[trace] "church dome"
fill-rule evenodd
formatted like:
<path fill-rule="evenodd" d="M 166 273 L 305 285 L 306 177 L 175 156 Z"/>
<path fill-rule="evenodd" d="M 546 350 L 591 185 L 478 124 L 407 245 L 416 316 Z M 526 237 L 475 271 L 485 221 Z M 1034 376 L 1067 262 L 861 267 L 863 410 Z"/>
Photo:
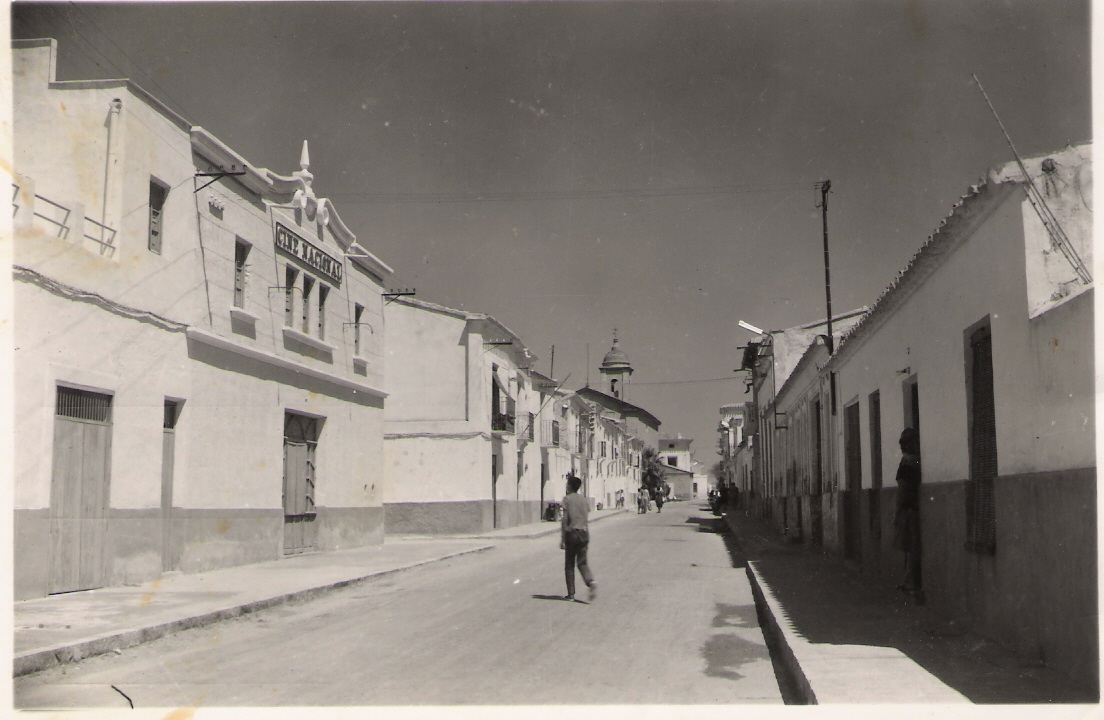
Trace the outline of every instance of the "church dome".
<path fill-rule="evenodd" d="M 618 348 L 618 340 L 615 335 L 613 345 L 610 350 L 605 356 L 601 364 L 601 369 L 625 368 L 629 368 L 630 364 L 626 355 L 623 351 Z"/>

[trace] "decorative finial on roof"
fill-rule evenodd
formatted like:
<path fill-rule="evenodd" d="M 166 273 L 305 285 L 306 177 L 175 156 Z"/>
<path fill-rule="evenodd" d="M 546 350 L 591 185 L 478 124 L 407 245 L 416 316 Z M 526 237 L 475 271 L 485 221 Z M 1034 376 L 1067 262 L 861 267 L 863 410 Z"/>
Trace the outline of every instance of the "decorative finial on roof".
<path fill-rule="evenodd" d="M 301 169 L 305 171 L 309 169 L 310 159 L 309 161 L 308 141 L 304 139 L 301 155 L 300 163 Z"/>
<path fill-rule="evenodd" d="M 616 326 L 613 330 L 613 344 L 615 345 L 618 343 L 617 330 Z"/>

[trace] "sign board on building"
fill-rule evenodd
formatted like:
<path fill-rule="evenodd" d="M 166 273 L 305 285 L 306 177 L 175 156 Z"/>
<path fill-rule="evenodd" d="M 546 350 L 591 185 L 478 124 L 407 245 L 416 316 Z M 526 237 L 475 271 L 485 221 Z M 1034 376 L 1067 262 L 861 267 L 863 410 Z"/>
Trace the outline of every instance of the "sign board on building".
<path fill-rule="evenodd" d="M 277 223 L 275 244 L 277 248 L 296 258 L 309 267 L 328 277 L 337 285 L 341 282 L 343 266 L 341 262 L 308 241 L 297 235 L 282 224 Z"/>

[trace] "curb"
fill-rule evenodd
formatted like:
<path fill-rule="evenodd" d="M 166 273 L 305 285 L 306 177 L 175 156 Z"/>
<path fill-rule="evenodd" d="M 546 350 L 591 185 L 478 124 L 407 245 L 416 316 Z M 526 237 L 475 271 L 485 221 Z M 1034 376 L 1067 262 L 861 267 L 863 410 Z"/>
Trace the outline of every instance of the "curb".
<path fill-rule="evenodd" d="M 828 703 L 908 703 L 971 704 L 969 699 L 937 678 L 898 649 L 887 647 L 852 645 L 827 645 L 810 643 L 795 630 L 785 609 L 760 574 L 757 561 L 746 561 L 746 572 L 752 591 L 760 624 L 773 660 L 783 680 L 794 693 L 799 703 L 813 705 Z M 848 674 L 840 671 L 840 667 L 848 667 L 865 679 L 860 685 L 847 681 Z M 726 513 L 723 519 L 739 543 L 739 532 Z"/>
<path fill-rule="evenodd" d="M 801 704 L 812 705 L 819 704 L 810 682 L 794 652 L 788 618 L 772 592 L 763 584 L 753 561 L 747 561 L 746 566 L 746 573 L 750 583 L 762 631 L 773 656 L 777 657 L 788 685 L 797 695 Z M 779 618 L 785 620 L 785 625 L 779 622 Z"/>
<path fill-rule="evenodd" d="M 173 632 L 194 628 L 273 607 L 308 599 L 370 579 L 465 555 L 478 553 L 493 549 L 493 544 L 456 552 L 327 584 L 286 593 L 151 626 L 108 633 L 74 643 L 25 652 L 13 657 L 13 678 L 61 665 L 135 646 L 157 639 Z"/>

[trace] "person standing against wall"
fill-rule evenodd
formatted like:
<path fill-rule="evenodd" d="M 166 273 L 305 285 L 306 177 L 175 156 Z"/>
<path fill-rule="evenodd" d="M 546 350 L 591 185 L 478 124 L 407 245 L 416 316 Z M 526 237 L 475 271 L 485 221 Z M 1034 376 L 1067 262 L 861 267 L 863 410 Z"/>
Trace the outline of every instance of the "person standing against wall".
<path fill-rule="evenodd" d="M 561 549 L 565 549 L 565 576 L 567 588 L 566 600 L 575 601 L 575 572 L 576 564 L 589 590 L 589 600 L 594 601 L 597 596 L 597 585 L 590 570 L 587 559 L 587 553 L 589 544 L 588 511 L 586 499 L 578 493 L 583 481 L 576 476 L 569 474 L 567 480 L 567 493 L 563 501 L 563 515 L 561 529 Z"/>
<path fill-rule="evenodd" d="M 922 588 L 921 565 L 920 500 L 921 468 L 919 434 L 915 428 L 905 428 L 900 437 L 902 456 L 896 476 L 898 486 L 896 510 L 894 520 L 894 547 L 904 552 L 904 577 L 897 589 L 912 594 L 917 604 L 924 605 L 924 596 Z"/>

